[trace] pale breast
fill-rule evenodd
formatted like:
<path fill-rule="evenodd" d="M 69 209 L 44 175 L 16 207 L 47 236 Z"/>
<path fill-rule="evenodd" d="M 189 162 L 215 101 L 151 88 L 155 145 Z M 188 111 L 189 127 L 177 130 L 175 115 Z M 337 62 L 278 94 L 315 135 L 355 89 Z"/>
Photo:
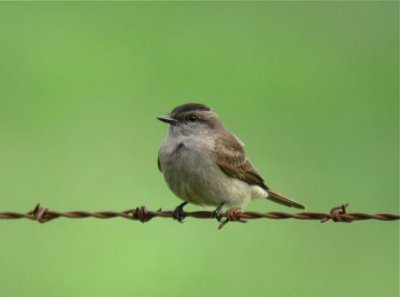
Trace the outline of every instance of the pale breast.
<path fill-rule="evenodd" d="M 183 200 L 194 204 L 203 205 L 217 206 L 224 202 L 227 206 L 234 207 L 239 207 L 250 200 L 254 193 L 254 187 L 238 179 L 229 177 L 220 169 L 215 160 L 212 150 L 213 141 L 209 139 L 199 139 L 192 137 L 184 137 L 171 142 L 171 138 L 165 139 L 161 146 L 159 154 L 160 165 L 166 181 L 172 191 Z"/>

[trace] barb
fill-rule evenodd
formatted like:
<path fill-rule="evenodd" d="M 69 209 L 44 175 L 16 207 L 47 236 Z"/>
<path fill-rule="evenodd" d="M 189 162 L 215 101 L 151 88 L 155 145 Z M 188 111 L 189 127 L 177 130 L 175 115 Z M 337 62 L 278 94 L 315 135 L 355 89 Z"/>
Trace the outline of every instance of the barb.
<path fill-rule="evenodd" d="M 219 226 L 219 230 L 229 222 L 238 222 L 245 223 L 249 220 L 262 218 L 267 219 L 286 219 L 309 220 L 317 220 L 324 222 L 331 220 L 334 222 L 344 222 L 348 223 L 353 221 L 364 220 L 371 220 L 391 221 L 400 219 L 400 214 L 379 213 L 375 214 L 362 213 L 358 212 L 354 213 L 347 213 L 346 210 L 348 203 L 340 206 L 332 208 L 329 213 L 319 212 L 304 212 L 296 213 L 274 212 L 261 213 L 252 211 L 247 211 L 243 212 L 238 208 L 228 209 L 222 216 L 223 219 Z M 0 219 L 27 219 L 37 221 L 41 223 L 45 223 L 61 217 L 73 219 L 93 217 L 99 219 L 117 218 L 118 217 L 133 220 L 137 220 L 143 223 L 147 222 L 156 217 L 167 218 L 173 218 L 173 211 L 164 211 L 160 209 L 156 211 L 150 211 L 144 206 L 134 208 L 119 212 L 115 211 L 100 211 L 96 212 L 80 211 L 69 211 L 63 212 L 51 210 L 37 203 L 35 208 L 27 213 L 9 212 L 0 212 Z M 197 211 L 193 212 L 183 212 L 184 217 L 200 219 L 208 219 L 215 218 L 214 213 L 210 211 Z"/>

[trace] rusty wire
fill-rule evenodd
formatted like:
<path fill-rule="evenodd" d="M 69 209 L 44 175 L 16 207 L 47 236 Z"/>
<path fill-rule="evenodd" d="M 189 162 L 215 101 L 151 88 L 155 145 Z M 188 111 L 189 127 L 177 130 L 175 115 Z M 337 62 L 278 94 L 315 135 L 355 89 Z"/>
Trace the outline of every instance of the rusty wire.
<path fill-rule="evenodd" d="M 218 229 L 221 229 L 227 222 L 234 221 L 244 223 L 251 219 L 258 219 L 262 218 L 269 219 L 287 219 L 310 220 L 317 220 L 324 222 L 331 220 L 334 222 L 349 222 L 361 220 L 372 220 L 391 221 L 400 219 L 400 214 L 379 213 L 375 214 L 362 213 L 358 212 L 354 213 L 346 213 L 347 203 L 340 206 L 332 208 L 329 213 L 319 212 L 304 212 L 296 213 L 274 212 L 261 213 L 252 211 L 247 211 L 243 212 L 237 208 L 230 209 L 223 213 L 221 222 Z M 7 212 L 0 212 L 0 219 L 28 219 L 37 221 L 41 223 L 45 223 L 58 218 L 85 218 L 92 217 L 102 219 L 114 218 L 118 217 L 133 220 L 137 220 L 143 223 L 147 222 L 156 217 L 167 218 L 173 218 L 173 211 L 168 210 L 164 211 L 160 209 L 156 211 L 150 211 L 144 206 L 134 208 L 123 211 L 100 211 L 96 212 L 80 211 L 69 211 L 63 212 L 51 210 L 37 203 L 35 208 L 27 213 Z M 183 216 L 200 219 L 206 219 L 215 218 L 213 211 L 195 211 L 193 212 L 183 212 Z"/>

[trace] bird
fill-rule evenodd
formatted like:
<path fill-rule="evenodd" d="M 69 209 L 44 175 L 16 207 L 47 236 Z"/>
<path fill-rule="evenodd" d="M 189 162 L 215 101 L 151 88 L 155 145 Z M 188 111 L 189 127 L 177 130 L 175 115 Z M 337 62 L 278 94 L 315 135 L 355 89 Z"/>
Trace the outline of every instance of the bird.
<path fill-rule="evenodd" d="M 223 207 L 242 209 L 250 200 L 265 198 L 280 204 L 301 209 L 305 209 L 303 205 L 273 190 L 266 185 L 265 181 L 246 155 L 242 141 L 227 129 L 212 108 L 200 103 L 186 103 L 175 107 L 169 114 L 157 116 L 157 119 L 168 124 L 167 134 L 161 143 L 158 154 L 157 165 L 171 191 L 183 201 L 173 210 L 173 218 L 181 223 L 185 219 L 183 207 L 189 203 L 201 206 L 211 206 L 216 207 L 212 215 L 220 221 L 223 215 Z"/>

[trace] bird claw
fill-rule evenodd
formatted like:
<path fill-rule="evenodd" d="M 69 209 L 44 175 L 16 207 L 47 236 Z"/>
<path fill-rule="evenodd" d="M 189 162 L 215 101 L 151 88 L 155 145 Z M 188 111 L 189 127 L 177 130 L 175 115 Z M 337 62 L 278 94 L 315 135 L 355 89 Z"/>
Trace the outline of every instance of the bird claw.
<path fill-rule="evenodd" d="M 218 222 L 222 222 L 221 221 L 224 215 L 224 212 L 222 211 L 224 204 L 225 203 L 221 203 L 212 213 L 212 217 L 217 219 Z"/>
<path fill-rule="evenodd" d="M 179 223 L 183 223 L 186 216 L 184 214 L 183 208 L 187 203 L 186 201 L 175 208 L 172 214 L 173 219 L 178 221 Z"/>

